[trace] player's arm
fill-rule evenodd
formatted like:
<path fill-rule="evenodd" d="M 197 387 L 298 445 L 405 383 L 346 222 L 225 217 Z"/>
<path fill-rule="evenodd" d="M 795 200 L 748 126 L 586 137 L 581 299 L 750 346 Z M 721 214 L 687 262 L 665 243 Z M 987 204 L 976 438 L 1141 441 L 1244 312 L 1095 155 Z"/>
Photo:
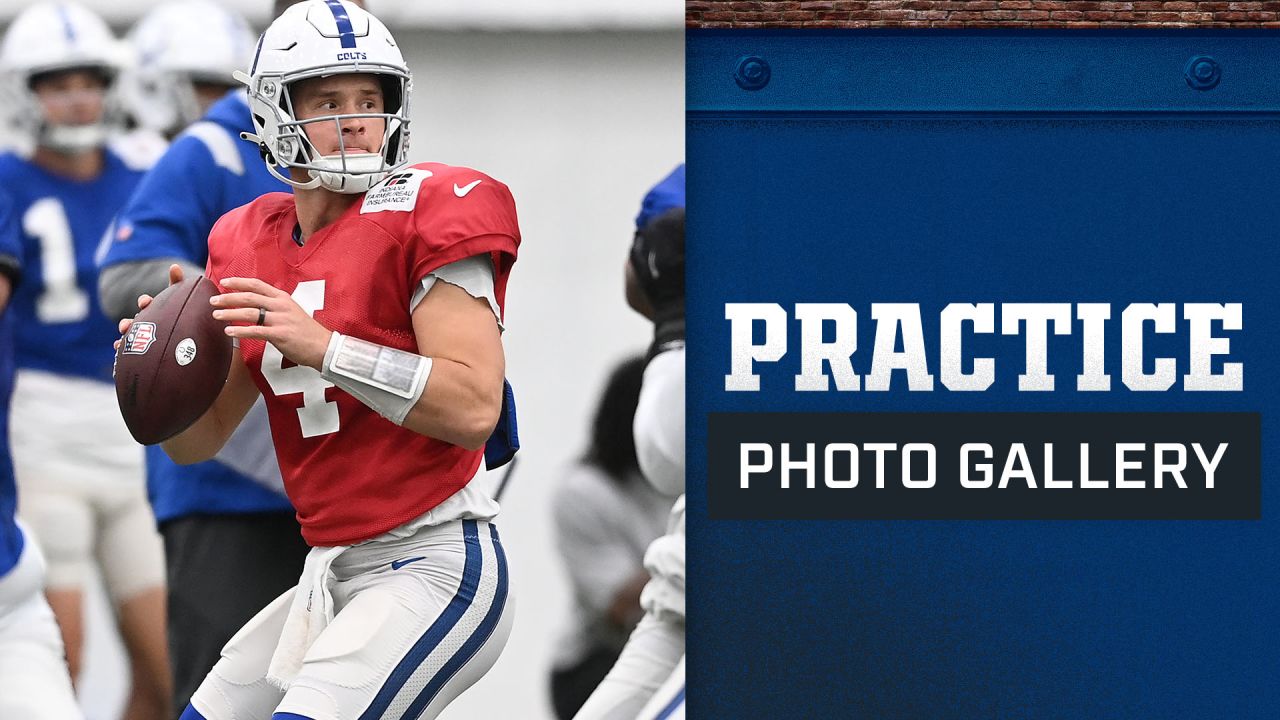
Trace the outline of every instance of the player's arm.
<path fill-rule="evenodd" d="M 22 251 L 16 225 L 12 218 L 12 204 L 6 195 L 0 195 L 0 314 L 5 310 L 14 288 L 18 283 L 21 276 L 22 264 L 21 259 Z"/>
<path fill-rule="evenodd" d="M 406 417 L 403 425 L 416 432 L 470 449 L 480 449 L 492 433 L 501 411 L 505 359 L 500 332 L 493 310 L 486 300 L 474 297 L 458 286 L 445 282 L 436 282 L 413 313 L 412 319 L 420 356 L 430 359 L 429 375 L 423 392 Z"/>
<path fill-rule="evenodd" d="M 199 275 L 203 270 L 184 258 L 174 257 L 164 257 L 160 259 L 127 261 L 107 266 L 101 269 L 99 275 L 99 303 L 104 314 L 117 320 L 132 316 L 136 311 L 136 299 L 141 295 L 156 295 L 167 287 L 167 272 L 170 265 L 178 264 L 185 273 Z"/>
<path fill-rule="evenodd" d="M 666 495 L 675 496 L 685 492 L 685 467 L 684 412 L 685 408 L 684 351 L 680 349 L 663 352 L 652 359 L 646 369 L 633 423 L 633 430 L 638 464 L 644 477 L 658 490 Z"/>
<path fill-rule="evenodd" d="M 142 179 L 118 215 L 99 265 L 99 304 L 104 314 L 117 320 L 135 315 L 137 297 L 144 294 L 156 295 L 166 287 L 169 265 L 177 263 L 188 274 L 202 274 L 209 231 L 223 211 L 222 184 L 208 177 L 216 163 L 208 145 L 198 137 L 185 135 L 179 137 Z"/>
<path fill-rule="evenodd" d="M 0 315 L 6 309 L 13 290 L 17 283 L 20 276 L 20 263 L 16 256 L 5 252 L 4 246 L 0 246 Z"/>
<path fill-rule="evenodd" d="M 329 331 L 303 311 L 288 294 L 255 278 L 224 278 L 220 284 L 231 292 L 214 297 L 215 317 L 235 324 L 227 332 L 237 338 L 258 338 L 272 343 L 290 361 L 317 369 L 323 376 L 385 417 L 413 431 L 469 449 L 480 449 L 492 433 L 500 415 L 505 361 L 497 320 L 489 303 L 448 282 L 437 282 L 411 314 L 418 352 L 405 352 Z M 263 324 L 258 326 L 259 308 L 266 310 Z"/>
<path fill-rule="evenodd" d="M 212 459 L 223 446 L 251 408 L 259 394 L 237 349 L 234 354 L 226 383 L 211 407 L 187 430 L 160 444 L 172 460 L 179 464 L 191 464 Z M 185 274 L 181 265 L 171 264 L 168 271 L 169 284 L 175 284 L 182 281 Z M 150 295 L 144 294 L 137 298 L 137 305 L 140 310 L 146 308 L 153 299 Z M 127 318 L 120 321 L 119 330 L 123 337 L 128 331 L 133 319 Z"/>

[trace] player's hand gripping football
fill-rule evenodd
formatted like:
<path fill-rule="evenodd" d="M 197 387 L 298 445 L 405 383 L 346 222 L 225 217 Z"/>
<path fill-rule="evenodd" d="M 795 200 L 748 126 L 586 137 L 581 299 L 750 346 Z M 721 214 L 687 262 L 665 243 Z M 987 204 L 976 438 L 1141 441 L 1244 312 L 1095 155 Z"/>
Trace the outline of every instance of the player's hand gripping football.
<path fill-rule="evenodd" d="M 174 285 L 180 283 L 184 278 L 184 274 L 182 268 L 177 264 L 172 264 L 169 268 L 169 285 Z M 121 320 L 118 326 L 121 338 L 115 341 L 113 347 L 118 351 L 120 344 L 127 333 L 133 322 L 133 318 L 126 318 Z M 139 311 L 149 306 L 153 298 L 150 294 L 144 294 L 139 296 L 137 302 Z"/>
<path fill-rule="evenodd" d="M 220 285 L 229 291 L 211 298 L 214 317 L 232 324 L 225 329 L 230 337 L 259 339 L 269 342 L 294 363 L 320 370 L 331 336 L 331 331 L 325 328 L 298 305 L 289 294 L 256 278 L 230 278 L 222 279 Z"/>

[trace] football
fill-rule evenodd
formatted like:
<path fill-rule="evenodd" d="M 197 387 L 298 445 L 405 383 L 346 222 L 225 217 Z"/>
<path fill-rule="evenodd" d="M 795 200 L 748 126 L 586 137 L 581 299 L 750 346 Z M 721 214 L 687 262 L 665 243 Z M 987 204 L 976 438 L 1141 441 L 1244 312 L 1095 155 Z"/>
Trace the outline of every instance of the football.
<path fill-rule="evenodd" d="M 139 312 L 117 350 L 115 365 L 115 381 L 119 406 L 128 429 L 140 444 L 154 444 L 170 438 L 191 426 L 213 403 L 227 379 L 233 354 L 232 339 L 225 334 L 226 323 L 212 318 L 210 298 L 219 293 L 217 286 L 205 277 L 197 276 L 169 287 L 155 297 L 148 307 Z"/>

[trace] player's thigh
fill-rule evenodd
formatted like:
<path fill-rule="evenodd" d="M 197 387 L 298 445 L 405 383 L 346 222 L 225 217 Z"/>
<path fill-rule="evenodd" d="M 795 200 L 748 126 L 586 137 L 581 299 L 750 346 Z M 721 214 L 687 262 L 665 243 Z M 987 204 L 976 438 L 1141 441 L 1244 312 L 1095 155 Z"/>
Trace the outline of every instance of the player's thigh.
<path fill-rule="evenodd" d="M 26 720 L 62 720 L 80 718 L 64 657 L 59 631 L 49 607 L 38 592 L 33 592 L 25 602 L 7 606 L 0 613 L 0 718 L 22 718 Z"/>
<path fill-rule="evenodd" d="M 94 498 L 122 484 L 135 487 L 145 484 L 143 450 L 130 436 L 119 412 L 114 389 L 110 384 L 30 370 L 21 370 L 16 374 L 11 406 L 11 436 L 16 473 L 22 486 L 38 485 L 42 488 L 72 491 Z"/>
<path fill-rule="evenodd" d="M 509 637 L 515 614 L 514 596 L 509 594 L 496 628 L 490 637 L 466 663 L 429 676 L 430 680 L 438 689 L 428 686 L 418 695 L 419 701 L 412 707 L 424 707 L 422 713 L 417 716 L 418 720 L 433 720 L 456 698 L 476 683 L 496 664 Z M 424 706 L 423 699 L 428 699 Z"/>
<path fill-rule="evenodd" d="M 671 675 L 685 653 L 685 629 L 683 623 L 666 621 L 647 612 L 630 637 L 614 667 L 575 717 L 575 720 L 633 720 L 654 696 L 658 689 Z"/>
<path fill-rule="evenodd" d="M 266 674 L 272 656 L 277 646 L 292 603 L 295 590 L 291 589 L 272 602 L 235 634 L 222 650 L 222 655 L 191 698 L 191 705 L 207 720 L 237 720 L 241 718 L 269 718 L 285 693 L 266 681 Z"/>
<path fill-rule="evenodd" d="M 362 584 L 308 651 L 301 671 L 278 710 L 317 720 L 367 720 L 408 717 L 428 720 L 492 667 L 509 637 L 514 607 L 504 551 L 489 523 L 466 521 L 449 524 L 464 552 L 432 552 L 430 545 L 419 551 L 424 558 L 396 569 L 386 563 L 355 580 Z"/>
<path fill-rule="evenodd" d="M 51 491 L 39 488 L 23 489 L 19 502 L 19 516 L 31 531 L 29 538 L 37 542 L 44 554 L 46 565 L 46 586 L 51 591 L 81 591 L 89 575 L 95 526 L 95 517 L 87 497 L 58 490 Z"/>
<path fill-rule="evenodd" d="M 121 488 L 118 496 L 102 504 L 98 517 L 96 555 L 108 593 L 117 606 L 146 591 L 165 587 L 165 575 L 163 540 L 156 527 L 155 520 L 143 488 L 138 485 L 129 489 Z"/>

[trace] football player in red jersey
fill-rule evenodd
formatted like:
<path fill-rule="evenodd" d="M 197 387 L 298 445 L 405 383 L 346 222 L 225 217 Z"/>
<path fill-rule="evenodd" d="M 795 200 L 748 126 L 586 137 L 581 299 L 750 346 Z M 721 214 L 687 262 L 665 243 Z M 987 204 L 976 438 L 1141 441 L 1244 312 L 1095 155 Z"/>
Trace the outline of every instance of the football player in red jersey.
<path fill-rule="evenodd" d="M 258 141 L 270 170 L 295 188 L 295 194 L 271 193 L 222 217 L 210 235 L 207 275 L 224 289 L 211 310 L 238 343 L 238 356 L 221 396 L 194 426 L 163 444 L 177 462 L 198 462 L 214 456 L 261 392 L 266 400 L 280 467 L 311 551 L 298 586 L 269 605 L 231 640 L 182 718 L 431 718 L 492 666 L 508 637 L 513 610 L 505 556 L 491 519 L 499 508 L 470 481 L 479 469 L 485 444 L 503 412 L 505 364 L 500 333 L 507 278 L 520 240 L 514 204 L 506 185 L 472 169 L 427 163 L 405 167 L 411 78 L 393 38 L 375 17 L 344 0 L 310 0 L 289 9 L 265 31 L 246 82 Z"/>

